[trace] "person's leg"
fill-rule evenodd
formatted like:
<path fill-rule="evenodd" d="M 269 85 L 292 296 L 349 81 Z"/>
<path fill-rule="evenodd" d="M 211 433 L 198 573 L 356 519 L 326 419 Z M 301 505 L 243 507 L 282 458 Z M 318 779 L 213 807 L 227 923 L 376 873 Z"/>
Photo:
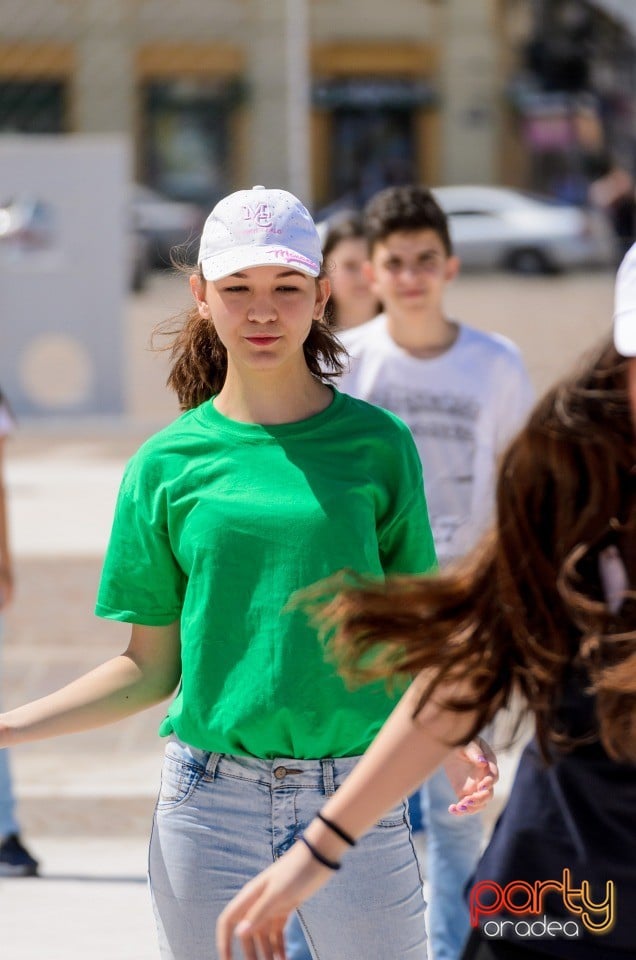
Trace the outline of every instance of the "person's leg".
<path fill-rule="evenodd" d="M 15 816 L 15 799 L 13 794 L 8 752 L 7 750 L 0 750 L 0 842 L 5 838 L 18 832 L 18 826 Z"/>
<path fill-rule="evenodd" d="M 18 832 L 18 825 L 15 815 L 15 798 L 13 792 L 8 749 L 0 750 L 0 843 L 6 838 Z M 3 676 L 2 671 L 2 620 L 0 616 L 0 692 L 1 694 Z"/>
<path fill-rule="evenodd" d="M 298 913 L 294 913 L 287 924 L 285 932 L 285 940 L 287 960 L 313 960 Z M 424 830 L 419 791 L 408 797 L 408 806 L 411 829 L 413 836 Z"/>
<path fill-rule="evenodd" d="M 166 748 L 160 793 L 155 813 L 149 856 L 149 878 L 162 960 L 216 960 L 215 929 L 218 915 L 245 883 L 273 862 L 271 815 L 270 764 L 266 761 L 225 757 L 190 748 L 177 741 L 170 741 Z"/>
<path fill-rule="evenodd" d="M 480 855 L 483 829 L 480 817 L 476 815 L 463 818 L 453 817 L 448 812 L 448 806 L 457 799 L 444 772 L 440 770 L 422 786 L 421 795 L 426 831 L 426 874 L 429 885 L 429 898 L 428 927 L 432 960 L 458 960 L 469 931 L 468 909 L 463 895 L 465 887 L 473 873 Z"/>
<path fill-rule="evenodd" d="M 342 870 L 334 874 L 329 883 L 298 909 L 298 916 L 313 960 L 396 960 L 426 960 L 425 908 L 421 877 L 411 838 L 405 800 L 392 811 L 345 855 Z M 289 770 L 281 783 L 288 787 L 274 792 L 274 848 L 276 856 L 281 854 L 305 828 L 328 797 L 352 769 L 356 761 L 352 759 L 321 760 L 320 782 L 316 784 L 314 772 Z"/>
<path fill-rule="evenodd" d="M 288 922 L 285 931 L 285 944 L 287 960 L 313 960 L 311 952 L 306 940 L 298 913 L 294 913 Z"/>
<path fill-rule="evenodd" d="M 355 761 L 260 760 L 207 754 L 171 740 L 167 747 L 150 848 L 149 874 L 162 960 L 216 960 L 215 929 L 219 913 L 245 883 L 293 845 L 325 800 L 350 771 Z M 405 803 L 401 803 L 347 855 L 345 868 L 299 911 L 313 960 L 396 960 L 425 960 L 427 952 L 421 879 L 410 836 Z"/>

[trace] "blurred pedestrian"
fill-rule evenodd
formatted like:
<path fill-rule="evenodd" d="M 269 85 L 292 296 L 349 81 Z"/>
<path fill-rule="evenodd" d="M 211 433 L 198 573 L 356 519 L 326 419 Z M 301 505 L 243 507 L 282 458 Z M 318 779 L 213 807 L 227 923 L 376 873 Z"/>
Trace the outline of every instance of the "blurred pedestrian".
<path fill-rule="evenodd" d="M 272 956 L 258 947 L 275 939 L 287 915 L 323 887 L 344 854 L 343 873 L 349 868 L 349 847 L 416 778 L 428 777 L 451 744 L 468 739 L 520 693 L 535 721 L 536 736 L 523 753 L 510 797 L 480 864 L 470 894 L 472 934 L 462 960 L 629 960 L 636 942 L 636 637 L 636 296 L 627 303 L 618 291 L 616 343 L 625 360 L 609 340 L 576 372 L 547 391 L 505 453 L 498 473 L 496 525 L 470 554 L 437 576 L 392 578 L 384 585 L 337 580 L 314 591 L 314 598 L 336 596 L 323 613 L 323 622 L 337 630 L 333 647 L 346 673 L 363 680 L 420 673 L 361 762 L 306 832 L 323 862 L 316 861 L 299 843 L 243 889 L 221 916 L 217 932 L 221 960 L 229 960 L 231 939 L 236 932 L 248 958 Z M 629 284 L 635 293 L 632 263 Z"/>
<path fill-rule="evenodd" d="M 409 429 L 394 415 L 340 393 L 329 384 L 341 364 L 341 347 L 323 318 L 330 286 L 321 269 L 320 239 L 305 207 L 288 192 L 257 187 L 221 199 L 205 222 L 197 268 L 189 278 L 195 304 L 173 336 L 170 380 L 185 413 L 144 444 L 125 469 L 98 595 L 97 614 L 133 624 L 128 650 L 58 692 L 0 717 L 0 746 L 84 729 L 118 720 L 178 692 L 159 730 L 168 740 L 150 846 L 149 875 L 163 960 L 214 960 L 215 923 L 224 906 L 249 878 L 289 848 L 354 766 L 397 702 L 399 690 L 389 694 L 381 682 L 351 692 L 328 661 L 314 628 L 290 599 L 300 589 L 345 567 L 383 580 L 385 574 L 424 572 L 435 564 L 419 459 Z M 425 956 L 424 910 L 421 877 L 412 845 L 404 801 L 397 802 L 359 847 L 344 878 L 304 911 L 303 922 L 316 955 L 336 960 L 372 955 L 378 960 L 419 960 Z M 451 753 L 446 764 L 467 814 L 490 797 L 492 774 L 476 797 L 475 786 L 490 769 L 479 743 Z"/>
<path fill-rule="evenodd" d="M 603 153 L 594 160 L 594 177 L 589 186 L 588 199 L 591 205 L 602 211 L 611 223 L 617 240 L 618 256 L 619 260 L 625 255 L 636 238 L 636 185 L 632 174 L 607 153 Z"/>
<path fill-rule="evenodd" d="M 429 190 L 421 186 L 400 186 L 385 189 L 369 201 L 364 212 L 364 225 L 369 245 L 369 262 L 364 266 L 372 290 L 385 310 L 368 324 L 343 333 L 341 338 L 351 356 L 350 369 L 341 378 L 339 387 L 352 395 L 381 406 L 400 416 L 412 430 L 423 465 L 425 488 L 438 559 L 442 566 L 464 555 L 477 541 L 492 518 L 497 461 L 507 442 L 524 421 L 534 394 L 518 348 L 502 336 L 481 332 L 448 316 L 445 305 L 447 287 L 459 273 L 460 263 L 453 251 L 447 218 Z M 479 818 L 458 821 L 447 814 L 453 799 L 447 779 L 442 773 L 429 779 L 420 793 L 426 833 L 426 859 L 430 893 L 428 924 L 434 960 L 457 960 L 468 931 L 468 912 L 460 893 L 473 872 L 481 849 L 482 830 Z M 412 814 L 418 816 L 417 803 L 411 803 Z"/>
<path fill-rule="evenodd" d="M 368 246 L 361 216 L 355 211 L 341 211 L 322 224 L 322 247 L 324 268 L 330 283 L 331 293 L 330 297 L 331 319 L 336 330 L 340 331 L 359 326 L 377 315 L 382 307 L 371 289 L 364 265 L 368 258 Z"/>
<path fill-rule="evenodd" d="M 12 783 L 8 752 L 0 749 L 0 877 L 33 876 L 37 874 L 38 863 L 24 846 L 21 840 L 19 826 L 16 816 L 16 803 Z M 0 614 L 8 608 L 13 596 L 13 564 L 9 538 L 4 470 L 5 444 L 14 427 L 14 420 L 6 399 L 0 390 Z M 0 615 L 0 643 L 2 639 L 2 619 Z"/>

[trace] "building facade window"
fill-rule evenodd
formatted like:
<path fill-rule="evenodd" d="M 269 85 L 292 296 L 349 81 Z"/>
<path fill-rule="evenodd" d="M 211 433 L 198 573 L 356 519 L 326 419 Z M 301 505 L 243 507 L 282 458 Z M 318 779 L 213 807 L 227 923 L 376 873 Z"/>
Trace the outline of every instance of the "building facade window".
<path fill-rule="evenodd" d="M 384 187 L 411 182 L 418 178 L 417 112 L 430 105 L 434 98 L 431 86 L 424 81 L 395 78 L 359 77 L 315 84 L 313 93 L 314 107 L 328 112 L 331 132 L 329 169 L 330 175 L 328 204 L 338 206 L 362 207 L 372 195 Z"/>
<path fill-rule="evenodd" d="M 0 132 L 53 134 L 67 132 L 65 119 L 67 114 L 66 108 L 67 86 L 63 81 L 27 80 L 1 80 L 0 85 Z"/>
<path fill-rule="evenodd" d="M 143 141 L 143 180 L 169 197 L 209 206 L 228 191 L 230 183 L 228 168 L 231 116 L 236 99 L 235 84 L 223 80 L 189 79 L 170 78 L 145 84 L 142 93 L 145 134 Z"/>
<path fill-rule="evenodd" d="M 325 44 L 312 50 L 312 116 L 313 192 L 317 209 L 322 213 L 345 206 L 361 207 L 380 188 L 415 181 L 436 182 L 439 158 L 438 101 L 434 78 L 438 67 L 437 49 L 429 44 L 363 42 Z"/>

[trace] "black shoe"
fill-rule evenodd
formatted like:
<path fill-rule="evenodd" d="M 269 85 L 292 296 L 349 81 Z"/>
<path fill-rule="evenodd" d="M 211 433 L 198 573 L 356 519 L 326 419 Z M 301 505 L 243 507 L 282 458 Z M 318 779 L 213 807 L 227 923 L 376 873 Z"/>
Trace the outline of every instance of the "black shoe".
<path fill-rule="evenodd" d="M 36 876 L 38 872 L 38 863 L 23 846 L 17 833 L 7 836 L 0 846 L 0 877 Z"/>

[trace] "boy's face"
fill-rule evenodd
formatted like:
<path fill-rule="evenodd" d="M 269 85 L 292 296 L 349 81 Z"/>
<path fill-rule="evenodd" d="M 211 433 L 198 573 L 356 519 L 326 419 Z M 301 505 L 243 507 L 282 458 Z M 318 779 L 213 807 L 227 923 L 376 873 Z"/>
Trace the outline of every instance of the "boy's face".
<path fill-rule="evenodd" d="M 390 234 L 383 240 L 375 242 L 366 268 L 373 291 L 382 302 L 387 313 L 418 311 L 441 310 L 444 290 L 447 283 L 457 275 L 459 268 L 459 259 L 454 256 L 449 257 L 440 238 L 434 230 L 424 229 L 411 231 L 398 231 Z"/>

